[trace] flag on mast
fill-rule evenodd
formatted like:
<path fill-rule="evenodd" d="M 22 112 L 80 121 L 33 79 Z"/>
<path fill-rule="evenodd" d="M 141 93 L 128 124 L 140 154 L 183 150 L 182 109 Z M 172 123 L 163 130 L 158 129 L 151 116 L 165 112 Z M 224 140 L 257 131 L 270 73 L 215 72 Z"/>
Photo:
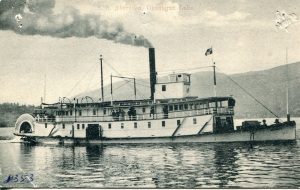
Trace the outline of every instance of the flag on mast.
<path fill-rule="evenodd" d="M 212 46 L 211 48 L 207 49 L 205 53 L 205 56 L 209 55 L 213 53 L 213 51 Z"/>

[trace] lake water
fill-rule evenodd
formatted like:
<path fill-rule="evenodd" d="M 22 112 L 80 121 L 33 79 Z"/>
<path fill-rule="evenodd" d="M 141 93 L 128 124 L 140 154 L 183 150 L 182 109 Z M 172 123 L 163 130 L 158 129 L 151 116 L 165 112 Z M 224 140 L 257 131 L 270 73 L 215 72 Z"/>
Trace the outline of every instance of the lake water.
<path fill-rule="evenodd" d="M 83 146 L 32 146 L 16 143 L 12 143 L 8 140 L 0 140 L 0 187 L 28 187 L 51 188 L 83 187 L 125 188 L 226 188 L 230 187 L 237 188 L 300 188 L 300 131 L 298 126 L 297 134 L 298 140 L 293 143 L 280 143 L 272 142 L 255 144 L 251 149 L 248 143 L 211 143 L 167 144 L 127 145 Z M 10 135 L 12 128 L 0 129 L 1 136 Z M 295 122 L 300 123 L 299 118 Z"/>

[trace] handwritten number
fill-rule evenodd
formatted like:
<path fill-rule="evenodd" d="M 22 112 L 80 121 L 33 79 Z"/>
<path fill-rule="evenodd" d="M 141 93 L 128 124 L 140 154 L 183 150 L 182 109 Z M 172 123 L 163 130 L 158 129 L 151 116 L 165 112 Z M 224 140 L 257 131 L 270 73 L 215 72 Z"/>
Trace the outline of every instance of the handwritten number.
<path fill-rule="evenodd" d="M 13 178 L 12 175 L 9 175 L 6 179 L 5 181 L 4 179 L 4 183 L 9 183 L 12 179 Z"/>
<path fill-rule="evenodd" d="M 25 181 L 26 177 L 26 174 L 24 179 L 24 175 L 21 175 L 21 181 L 19 182 L 21 182 Z"/>
<path fill-rule="evenodd" d="M 8 175 L 7 178 L 5 178 L 3 182 L 6 183 L 14 182 L 15 183 L 27 182 L 28 183 L 32 182 L 34 179 L 33 180 L 34 175 L 32 174 L 23 174 L 25 175 L 21 174 L 20 175 L 18 174 L 14 175 Z"/>
<path fill-rule="evenodd" d="M 16 174 L 14 180 L 14 182 L 18 182 L 18 174 Z"/>
<path fill-rule="evenodd" d="M 29 179 L 30 178 L 29 182 L 32 182 L 33 180 L 33 174 L 30 174 L 30 175 Z"/>

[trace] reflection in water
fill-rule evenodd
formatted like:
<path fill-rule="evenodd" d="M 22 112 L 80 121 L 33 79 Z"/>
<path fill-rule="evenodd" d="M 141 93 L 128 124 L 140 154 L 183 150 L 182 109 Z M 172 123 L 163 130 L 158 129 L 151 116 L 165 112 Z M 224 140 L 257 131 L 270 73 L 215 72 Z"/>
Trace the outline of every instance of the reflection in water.
<path fill-rule="evenodd" d="M 89 161 L 92 162 L 95 160 L 100 160 L 98 159 L 102 156 L 103 150 L 103 146 L 95 145 L 87 145 L 86 148 L 86 156 L 87 156 Z"/>
<path fill-rule="evenodd" d="M 236 144 L 227 144 L 229 145 L 225 147 L 222 145 L 218 144 L 214 146 L 215 152 L 215 158 L 214 156 L 216 171 L 217 184 L 221 186 L 228 185 L 229 181 L 230 181 L 234 182 L 236 174 L 237 176 L 238 174 L 237 169 L 238 165 L 236 163 L 237 159 L 238 160 L 236 148 Z"/>
<path fill-rule="evenodd" d="M 9 174 L 16 174 L 21 172 L 34 174 L 34 185 L 38 187 L 58 188 L 69 187 L 117 187 L 180 188 L 241 187 L 300 187 L 300 149 L 299 142 L 296 143 L 280 143 L 254 144 L 252 149 L 249 150 L 249 145 L 244 143 L 206 144 L 188 143 L 190 144 L 130 145 L 108 145 L 102 146 L 98 145 L 80 146 L 29 146 L 21 144 L 0 143 L 0 148 L 1 152 L 6 151 L 9 153 L 0 155 L 2 178 Z M 1 184 L 1 186 L 10 187 L 32 187 L 32 184 Z"/>

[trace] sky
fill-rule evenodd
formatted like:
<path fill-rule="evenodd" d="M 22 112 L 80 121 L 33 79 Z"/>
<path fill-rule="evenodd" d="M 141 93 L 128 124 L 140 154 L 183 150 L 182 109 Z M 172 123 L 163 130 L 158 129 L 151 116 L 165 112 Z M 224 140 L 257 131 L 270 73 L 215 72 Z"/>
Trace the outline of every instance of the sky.
<path fill-rule="evenodd" d="M 229 74 L 246 72 L 267 69 L 285 64 L 286 48 L 288 49 L 288 63 L 300 62 L 300 24 L 294 23 L 288 27 L 288 32 L 275 27 L 275 14 L 277 10 L 295 14 L 300 17 L 300 0 L 294 0 L 225 0 L 156 0 L 152 1 L 118 0 L 111 1 L 105 0 L 16 0 L 0 0 L 0 102 L 18 102 L 22 104 L 38 104 L 46 89 L 46 102 L 57 102 L 59 97 L 71 97 L 100 87 L 100 76 L 99 55 L 103 55 L 104 84 L 110 84 L 109 75 L 116 75 L 141 78 L 147 78 L 149 74 L 148 47 L 154 47 L 156 52 L 156 68 L 159 75 L 174 71 L 196 72 L 195 68 L 210 66 L 213 59 L 216 63 L 219 72 Z M 205 50 L 213 47 L 213 55 L 205 56 Z"/>

